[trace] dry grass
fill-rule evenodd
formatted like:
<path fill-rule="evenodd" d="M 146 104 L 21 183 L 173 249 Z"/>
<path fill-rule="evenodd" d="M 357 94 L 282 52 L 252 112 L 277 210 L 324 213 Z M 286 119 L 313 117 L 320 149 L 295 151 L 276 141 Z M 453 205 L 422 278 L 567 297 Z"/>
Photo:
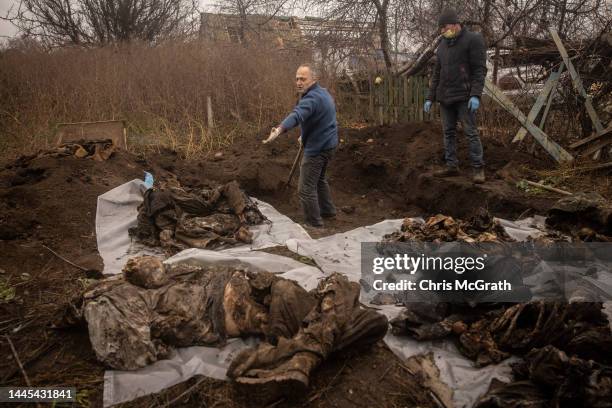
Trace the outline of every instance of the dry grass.
<path fill-rule="evenodd" d="M 296 66 L 309 59 L 306 52 L 281 51 L 262 45 L 253 44 L 246 48 L 236 44 L 221 44 L 195 40 L 190 42 L 170 41 L 153 46 L 136 43 L 98 48 L 61 48 L 50 52 L 28 45 L 0 52 L 0 158 L 13 157 L 49 147 L 55 139 L 53 135 L 56 123 L 123 119 L 127 121 L 129 143 L 134 151 L 147 151 L 168 148 L 180 151 L 189 158 L 220 149 L 243 137 L 263 136 L 262 131 L 282 119 L 294 104 L 293 79 Z M 484 135 L 509 143 L 519 128 L 518 122 L 498 105 L 486 99 L 479 115 L 479 123 Z M 339 78 L 327 75 L 324 84 L 338 99 L 338 118 L 342 126 L 377 122 L 377 117 L 371 118 L 367 100 L 356 102 L 355 98 L 340 91 Z M 576 116 L 556 107 L 550 113 L 545 131 L 563 145 L 581 133 Z M 534 97 L 520 96 L 513 99 L 524 112 L 529 112 Z M 211 98 L 215 127 L 207 121 L 207 97 Z M 524 147 L 533 153 L 540 149 L 528 136 Z"/>
<path fill-rule="evenodd" d="M 595 192 L 600 194 L 605 197 L 612 197 L 612 178 L 605 175 L 610 174 L 610 168 L 600 169 L 597 168 L 599 163 L 594 164 L 585 159 L 570 163 L 564 163 L 555 169 L 538 171 L 534 172 L 536 177 L 552 186 L 565 189 L 571 192 Z"/>
<path fill-rule="evenodd" d="M 478 117 L 479 125 L 483 127 L 484 134 L 494 137 L 501 141 L 510 142 L 521 127 L 519 122 L 516 118 L 487 96 L 483 96 L 483 108 L 479 110 Z M 565 110 L 565 106 L 556 105 L 550 110 L 545 124 L 544 131 L 554 140 L 562 145 L 567 145 L 571 138 L 580 137 L 582 131 L 574 115 L 569 115 Z M 531 109 L 535 101 L 535 97 L 526 95 L 517 95 L 510 97 L 516 105 L 526 116 Z M 534 139 L 528 134 L 523 143 L 532 154 L 536 148 Z M 540 118 L 537 118 L 536 124 L 540 124 Z"/>
<path fill-rule="evenodd" d="M 248 133 L 278 121 L 296 101 L 292 91 L 295 68 L 306 56 L 255 46 L 245 48 L 231 44 L 212 44 L 200 41 L 186 42 L 168 42 L 154 46 L 135 44 L 91 49 L 63 48 L 48 52 L 31 47 L 3 51 L 0 56 L 0 131 L 3 135 L 0 148 L 6 157 L 26 153 L 50 146 L 55 123 L 120 119 L 127 119 L 129 140 L 135 148 L 167 147 L 184 150 L 189 156 L 231 144 L 236 135 Z M 207 122 L 207 97 L 212 100 L 215 127 Z"/>

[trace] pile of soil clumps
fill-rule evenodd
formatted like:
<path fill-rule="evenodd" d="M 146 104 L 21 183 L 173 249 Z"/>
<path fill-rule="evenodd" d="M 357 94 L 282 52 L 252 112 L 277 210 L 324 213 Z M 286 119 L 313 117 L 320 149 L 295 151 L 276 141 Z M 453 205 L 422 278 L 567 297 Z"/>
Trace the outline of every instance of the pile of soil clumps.
<path fill-rule="evenodd" d="M 138 207 L 137 226 L 130 229 L 130 235 L 150 246 L 162 246 L 169 255 L 188 248 L 214 249 L 238 244 L 239 243 L 252 243 L 252 234 L 247 227 L 262 224 L 266 219 L 246 193 L 239 188 L 236 181 L 211 189 L 182 188 L 178 186 L 150 189 L 145 192 L 143 203 Z"/>
<path fill-rule="evenodd" d="M 65 303 L 82 290 L 82 286 L 88 279 L 101 276 L 103 262 L 98 253 L 95 226 L 97 198 L 111 189 L 133 179 L 142 179 L 146 164 L 137 157 L 124 151 L 117 150 L 105 161 L 94 160 L 92 155 L 81 158 L 56 148 L 5 163 L 0 168 L 0 274 L 8 288 L 15 290 L 12 300 L 0 299 L 0 351 L 3 356 L 13 356 L 12 351 L 4 335 L 9 335 L 32 384 L 36 386 L 56 386 L 68 384 L 89 392 L 89 400 L 93 406 L 101 406 L 104 367 L 98 363 L 89 342 L 86 331 L 54 330 L 52 325 L 61 314 Z M 10 386 L 25 385 L 20 369 L 14 358 L 0 360 L 0 383 Z"/>
<path fill-rule="evenodd" d="M 553 228 L 561 230 L 570 234 L 584 241 L 608 242 L 612 242 L 612 202 L 608 200 L 596 193 L 580 193 L 562 198 L 558 201 L 549 209 L 546 223 Z"/>
<path fill-rule="evenodd" d="M 58 158 L 72 156 L 82 159 L 89 158 L 98 161 L 103 161 L 108 160 L 113 153 L 118 150 L 111 139 L 86 140 L 86 139 L 63 143 L 54 148 L 40 150 L 36 153 L 32 155 L 20 156 L 11 166 L 24 167 L 28 166 L 31 161 L 37 159 L 44 157 L 53 157 Z"/>
<path fill-rule="evenodd" d="M 509 242 L 514 241 L 505 231 L 501 225 L 485 209 L 481 208 L 477 212 L 473 217 L 466 221 L 462 220 L 458 220 L 446 215 L 438 214 L 427 219 L 424 223 L 410 218 L 404 219 L 400 230 L 384 236 L 383 242 L 405 242 L 409 241 L 440 242 L 451 242 L 458 241 L 470 243 L 477 242 L 499 242 L 504 241 Z"/>

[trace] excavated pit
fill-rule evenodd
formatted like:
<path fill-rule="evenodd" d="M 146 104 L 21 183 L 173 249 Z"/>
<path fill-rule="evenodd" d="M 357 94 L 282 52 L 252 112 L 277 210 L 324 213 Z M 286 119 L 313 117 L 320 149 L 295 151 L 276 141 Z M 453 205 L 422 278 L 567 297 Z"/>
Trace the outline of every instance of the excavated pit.
<path fill-rule="evenodd" d="M 437 123 L 421 122 L 400 125 L 357 129 L 340 129 L 339 134 L 341 141 L 329 168 L 328 176 L 337 208 L 356 208 L 354 214 L 350 216 L 344 212 L 334 226 L 339 228 L 363 225 L 369 222 L 409 215 L 427 215 L 441 212 L 456 217 L 468 217 L 482 206 L 500 217 L 514 218 L 528 210 L 543 213 L 557 196 L 545 194 L 535 197 L 516 188 L 516 180 L 507 176 L 524 168 L 537 169 L 551 166 L 552 162 L 518 151 L 514 145 L 507 146 L 498 140 L 483 136 L 487 181 L 484 185 L 477 185 L 472 182 L 466 141 L 460 131 L 458 147 L 461 176 L 446 178 L 435 178 L 432 172 L 444 165 L 441 129 Z M 295 175 L 289 188 L 284 188 L 297 150 L 297 132 L 282 136 L 270 145 L 261 145 L 261 139 L 254 137 L 233 147 L 221 157 L 206 159 L 194 164 L 172 164 L 181 182 L 187 185 L 198 185 L 203 178 L 224 182 L 235 180 L 252 195 L 276 205 L 281 211 L 297 221 L 302 221 L 296 193 L 299 170 Z"/>

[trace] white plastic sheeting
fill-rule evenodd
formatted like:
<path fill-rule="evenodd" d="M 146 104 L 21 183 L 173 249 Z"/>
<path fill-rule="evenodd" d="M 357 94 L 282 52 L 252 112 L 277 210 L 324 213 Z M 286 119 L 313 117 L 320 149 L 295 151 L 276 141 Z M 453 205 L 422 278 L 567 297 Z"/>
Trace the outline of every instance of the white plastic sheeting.
<path fill-rule="evenodd" d="M 98 197 L 96 216 L 96 233 L 98 250 L 104 262 L 104 274 L 116 274 L 120 272 L 123 266 L 130 257 L 139 254 L 155 254 L 160 252 L 131 240 L 128 233 L 129 228 L 136 225 L 137 207 L 143 200 L 143 195 L 147 188 L 142 180 L 133 180 L 115 188 Z"/>
<path fill-rule="evenodd" d="M 318 282 L 323 276 L 320 270 L 288 258 L 251 250 L 283 245 L 289 239 L 311 240 L 308 233 L 299 225 L 280 213 L 269 204 L 255 199 L 260 210 L 269 221 L 261 225 L 250 227 L 253 237 L 253 243 L 219 251 L 188 249 L 166 260 L 165 263 L 184 262 L 201 265 L 214 264 L 224 264 L 242 266 L 254 270 L 264 270 L 281 274 L 286 278 L 295 280 L 308 290 L 315 288 Z M 172 359 L 160 361 L 140 370 L 132 371 L 122 371 L 110 370 L 105 373 L 103 402 L 105 407 L 127 401 L 162 390 L 197 375 L 205 375 L 213 378 L 224 379 L 227 368 L 236 353 L 250 344 L 240 339 L 232 339 L 224 348 L 206 347 L 191 347 L 177 350 Z M 129 228 L 136 225 L 137 207 L 143 200 L 144 193 L 147 188 L 142 180 L 132 180 L 109 191 L 98 197 L 96 217 L 96 229 L 98 249 L 104 263 L 104 275 L 112 275 L 120 273 L 125 262 L 131 257 L 144 254 L 163 255 L 161 250 L 145 246 L 131 239 L 128 233 Z"/>
<path fill-rule="evenodd" d="M 338 272 L 346 275 L 350 280 L 358 282 L 361 277 L 361 242 L 379 242 L 383 236 L 401 228 L 402 220 L 395 220 L 386 220 L 370 226 L 362 227 L 346 232 L 333 235 L 315 240 L 308 240 L 292 239 L 287 241 L 286 246 L 292 251 L 298 254 L 312 258 L 321 269 L 327 274 Z"/>
<path fill-rule="evenodd" d="M 163 390 L 197 375 L 203 375 L 218 379 L 225 379 L 227 368 L 236 354 L 244 348 L 255 344 L 254 340 L 231 339 L 224 348 L 210 347 L 191 347 L 179 349 L 171 359 L 159 361 L 142 369 L 131 371 L 110 370 L 105 372 L 103 402 L 105 407 L 110 406 Z M 254 271 L 266 270 L 297 281 L 307 290 L 314 289 L 319 281 L 324 275 L 320 270 L 286 257 L 245 249 L 245 253 L 234 250 L 230 252 L 220 252 L 198 249 L 188 249 L 166 260 L 165 264 L 184 263 L 203 266 L 214 264 L 233 265 L 247 268 Z"/>
<path fill-rule="evenodd" d="M 129 228 L 136 225 L 137 207 L 143 200 L 144 193 L 147 188 L 142 180 L 132 180 L 109 191 L 98 197 L 98 202 L 96 216 L 96 229 L 98 250 L 104 262 L 104 274 L 109 275 L 120 273 L 123 266 L 128 258 L 141 254 L 162 254 L 161 250 L 147 247 L 131 239 L 128 233 Z M 308 233 L 298 224 L 280 213 L 269 204 L 259 200 L 255 200 L 261 212 L 270 222 L 248 228 L 253 234 L 253 242 L 249 245 L 243 245 L 238 248 L 255 249 L 261 249 L 285 244 L 288 239 L 310 239 Z"/>
<path fill-rule="evenodd" d="M 383 221 L 374 225 L 363 227 L 315 240 L 311 239 L 302 227 L 277 211 L 267 203 L 257 201 L 260 210 L 272 223 L 250 228 L 254 236 L 253 244 L 220 251 L 189 249 L 169 258 L 166 262 L 188 262 L 203 265 L 213 263 L 230 263 L 281 273 L 284 277 L 295 280 L 308 290 L 316 287 L 319 279 L 334 272 L 344 273 L 350 280 L 359 281 L 361 274 L 361 242 L 379 242 L 383 236 L 399 229 L 402 223 L 401 219 Z M 109 371 L 105 374 L 104 405 L 109 406 L 162 390 L 198 374 L 220 379 L 225 378 L 225 372 L 235 353 L 247 345 L 243 340 L 234 339 L 221 349 L 208 347 L 192 347 L 178 350 L 174 358 L 158 362 L 146 368 L 131 372 Z M 483 368 L 474 368 L 472 361 L 462 356 L 452 343 L 447 341 L 418 342 L 412 339 L 388 334 L 384 340 L 395 354 L 404 359 L 415 355 L 432 351 L 442 379 L 454 390 L 453 399 L 456 407 L 471 406 L 475 400 L 487 390 L 490 379 L 494 377 L 504 380 L 510 379 L 509 360 Z M 110 191 L 99 197 L 96 224 L 99 250 L 105 264 L 104 274 L 118 274 L 127 258 L 151 250 L 131 242 L 127 230 L 136 223 L 137 207 L 146 188 L 141 180 L 134 180 Z M 541 233 L 534 225 L 540 226 L 543 220 L 530 218 L 516 222 L 499 220 L 509 235 L 520 241 Z M 260 249 L 284 244 L 295 253 L 312 258 L 322 270 L 310 267 L 288 258 L 259 252 L 248 252 L 254 249 Z M 393 306 L 377 306 L 379 310 L 390 318 L 395 317 L 402 308 Z"/>
<path fill-rule="evenodd" d="M 456 407 L 471 406 L 479 396 L 487 391 L 491 377 L 509 381 L 511 372 L 508 365 L 514 360 L 510 359 L 496 365 L 491 365 L 484 368 L 475 368 L 472 361 L 464 357 L 450 341 L 429 341 L 421 342 L 405 337 L 398 337 L 388 333 L 384 340 L 392 351 L 403 359 L 416 355 L 432 351 L 442 379 L 453 391 L 453 401 Z M 313 258 L 326 275 L 337 271 L 346 274 L 350 280 L 357 281 L 361 278 L 361 242 L 379 242 L 383 236 L 401 228 L 402 220 L 395 220 L 386 220 L 371 226 L 363 227 L 315 240 L 290 240 L 286 243 L 289 249 L 301 255 Z M 524 240 L 528 235 L 535 236 L 542 232 L 532 227 L 533 219 L 526 219 L 519 222 L 499 220 L 509 235 L 518 240 Z M 390 319 L 398 315 L 402 308 L 388 305 L 386 306 L 373 306 Z"/>

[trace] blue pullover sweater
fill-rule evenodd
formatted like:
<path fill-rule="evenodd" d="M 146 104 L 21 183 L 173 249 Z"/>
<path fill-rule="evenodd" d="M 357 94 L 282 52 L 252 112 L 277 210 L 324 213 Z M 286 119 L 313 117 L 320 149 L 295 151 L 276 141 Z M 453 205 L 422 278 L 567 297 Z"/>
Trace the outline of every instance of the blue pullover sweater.
<path fill-rule="evenodd" d="M 302 143 L 304 147 L 304 154 L 307 156 L 315 156 L 326 150 L 334 148 L 338 145 L 337 126 L 335 105 L 333 99 L 327 90 L 315 83 L 303 94 L 300 100 L 294 109 L 283 121 L 281 125 L 284 130 L 289 130 L 299 125 L 301 128 Z"/>

